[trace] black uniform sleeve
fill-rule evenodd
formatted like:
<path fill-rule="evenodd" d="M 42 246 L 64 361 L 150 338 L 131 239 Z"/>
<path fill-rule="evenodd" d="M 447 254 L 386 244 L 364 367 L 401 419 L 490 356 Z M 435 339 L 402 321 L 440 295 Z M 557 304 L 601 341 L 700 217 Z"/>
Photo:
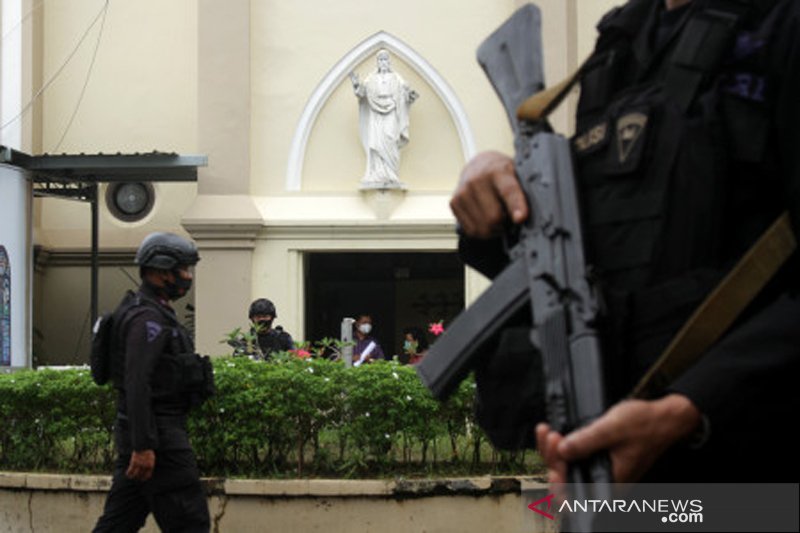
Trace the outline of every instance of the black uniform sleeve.
<path fill-rule="evenodd" d="M 744 424 L 747 419 L 765 422 L 773 418 L 770 411 L 797 403 L 798 387 L 784 384 L 788 376 L 795 377 L 800 365 L 800 297 L 795 293 L 799 277 L 796 260 L 788 262 L 780 278 L 785 292 L 730 332 L 695 365 L 673 384 L 672 390 L 687 395 L 708 418 L 712 436 L 716 430 Z M 775 99 L 773 113 L 773 138 L 776 143 L 783 190 L 779 191 L 790 213 L 795 234 L 800 235 L 800 112 L 800 32 L 800 9 L 791 1 L 775 8 L 782 21 L 770 49 L 771 93 Z"/>
<path fill-rule="evenodd" d="M 496 277 L 508 265 L 509 260 L 504 250 L 501 238 L 484 239 L 471 238 L 460 234 L 458 246 L 459 255 L 462 261 L 482 274 L 490 278 Z"/>
<path fill-rule="evenodd" d="M 771 92 L 777 96 L 773 115 L 776 128 L 774 139 L 779 149 L 779 167 L 782 173 L 783 191 L 791 217 L 795 235 L 800 235 L 800 152 L 798 148 L 800 141 L 800 100 L 798 96 L 800 87 L 800 9 L 792 2 L 781 14 L 784 21 L 771 51 L 772 60 L 771 69 L 774 79 Z"/>
<path fill-rule="evenodd" d="M 171 330 L 155 310 L 145 309 L 130 320 L 126 333 L 126 350 L 124 387 L 126 398 L 126 406 L 133 450 L 138 451 L 158 448 L 159 442 L 152 400 L 152 385 L 155 368 L 159 358 L 166 350 Z"/>
<path fill-rule="evenodd" d="M 712 434 L 716 431 L 728 432 L 729 426 L 746 425 L 745 421 L 760 420 L 764 423 L 773 418 L 774 405 L 786 405 L 797 402 L 797 387 L 785 389 L 786 378 L 797 376 L 800 357 L 800 297 L 784 294 L 727 335 L 688 371 L 674 382 L 670 390 L 686 395 L 708 417 Z"/>

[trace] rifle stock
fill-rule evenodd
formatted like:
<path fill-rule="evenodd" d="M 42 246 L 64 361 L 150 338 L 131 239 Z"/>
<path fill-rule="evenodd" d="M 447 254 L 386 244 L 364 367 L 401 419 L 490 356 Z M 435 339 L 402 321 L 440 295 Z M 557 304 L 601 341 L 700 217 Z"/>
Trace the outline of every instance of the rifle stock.
<path fill-rule="evenodd" d="M 525 279 L 524 265 L 519 261 L 505 269 L 494 281 L 491 287 L 484 292 L 468 309 L 464 310 L 431 347 L 427 355 L 416 367 L 418 375 L 425 385 L 437 399 L 445 401 L 474 366 L 484 344 L 493 337 L 508 319 L 529 302 L 528 288 Z"/>

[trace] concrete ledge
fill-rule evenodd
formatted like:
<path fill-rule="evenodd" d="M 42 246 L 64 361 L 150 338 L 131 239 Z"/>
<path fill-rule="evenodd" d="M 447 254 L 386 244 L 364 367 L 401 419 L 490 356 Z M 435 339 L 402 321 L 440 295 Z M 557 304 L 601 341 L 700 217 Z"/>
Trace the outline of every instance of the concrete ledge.
<path fill-rule="evenodd" d="M 275 480 L 204 478 L 214 533 L 263 533 L 266 524 L 274 531 L 325 531 L 329 533 L 408 533 L 501 531 L 515 533 L 556 533 L 556 524 L 530 511 L 526 506 L 537 499 L 547 486 L 543 479 L 534 477 L 487 477 L 440 479 L 358 480 L 312 479 Z M 90 530 L 102 511 L 111 476 L 102 476 L 0 472 L 0 531 L 55 533 Z M 141 533 L 157 533 L 158 529 L 151 516 Z"/>
<path fill-rule="evenodd" d="M 536 477 L 532 477 L 520 478 L 520 490 L 524 492 L 530 491 L 541 490 L 549 490 L 550 488 L 546 476 L 540 476 Z"/>
<path fill-rule="evenodd" d="M 432 479 L 430 480 L 418 479 L 398 481 L 394 492 L 395 496 L 407 498 L 452 495 L 471 495 L 520 493 L 521 479 L 514 477 L 486 477 L 477 478 Z"/>
<path fill-rule="evenodd" d="M 24 488 L 26 485 L 26 474 L 12 473 L 4 472 L 0 472 L 0 487 L 5 488 Z"/>
<path fill-rule="evenodd" d="M 247 495 L 293 497 L 321 496 L 334 497 L 369 496 L 388 496 L 392 494 L 395 485 L 394 481 L 370 480 L 337 480 L 316 479 L 312 480 L 225 480 L 224 485 L 224 493 L 228 495 Z"/>
<path fill-rule="evenodd" d="M 111 485 L 111 476 L 81 475 L 50 474 L 28 473 L 0 472 L 0 489 L 27 489 L 41 491 L 64 491 L 95 492 L 107 492 Z"/>
<path fill-rule="evenodd" d="M 71 490 L 80 491 L 107 492 L 111 486 L 111 476 L 104 476 L 74 475 L 70 477 L 70 486 Z"/>
<path fill-rule="evenodd" d="M 444 495 L 469 495 L 519 493 L 523 491 L 547 488 L 546 479 L 537 477 L 493 477 L 486 476 L 473 478 L 385 480 L 294 479 L 288 480 L 202 478 L 208 493 L 217 496 L 301 497 L 383 497 L 408 498 Z M 111 476 L 0 472 L 0 489 L 25 489 L 49 491 L 107 492 L 111 485 Z"/>
<path fill-rule="evenodd" d="M 26 476 L 25 483 L 25 488 L 39 490 L 67 490 L 71 488 L 71 477 L 69 476 L 53 474 L 31 474 Z"/>

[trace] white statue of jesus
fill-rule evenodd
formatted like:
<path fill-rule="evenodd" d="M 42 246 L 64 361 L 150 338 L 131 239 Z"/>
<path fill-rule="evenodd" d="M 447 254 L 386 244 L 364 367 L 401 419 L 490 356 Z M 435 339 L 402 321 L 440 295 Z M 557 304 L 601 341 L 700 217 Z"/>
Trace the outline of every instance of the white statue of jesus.
<path fill-rule="evenodd" d="M 363 186 L 370 187 L 385 185 L 396 187 L 400 185 L 398 174 L 400 158 L 400 149 L 409 142 L 409 108 L 418 96 L 396 72 L 392 71 L 388 51 L 381 50 L 376 54 L 377 70 L 369 74 L 362 83 L 357 74 L 350 72 L 350 78 L 356 95 L 359 99 L 360 136 L 367 156 L 366 170 L 361 182 Z"/>

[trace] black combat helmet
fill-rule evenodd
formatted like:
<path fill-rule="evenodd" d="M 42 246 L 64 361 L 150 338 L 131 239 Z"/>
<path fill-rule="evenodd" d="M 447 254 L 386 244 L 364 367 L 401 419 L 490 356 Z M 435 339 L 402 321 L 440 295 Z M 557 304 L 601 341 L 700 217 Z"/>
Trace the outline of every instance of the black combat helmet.
<path fill-rule="evenodd" d="M 249 309 L 249 318 L 258 315 L 269 315 L 273 317 L 273 318 L 277 318 L 276 309 L 275 305 L 269 300 L 264 298 L 260 298 L 252 302 Z"/>
<path fill-rule="evenodd" d="M 196 246 L 190 241 L 175 234 L 164 232 L 156 232 L 150 234 L 143 240 L 136 253 L 135 263 L 141 267 L 147 267 L 165 270 L 171 270 L 182 265 L 189 266 L 194 265 L 199 261 L 199 257 Z"/>

